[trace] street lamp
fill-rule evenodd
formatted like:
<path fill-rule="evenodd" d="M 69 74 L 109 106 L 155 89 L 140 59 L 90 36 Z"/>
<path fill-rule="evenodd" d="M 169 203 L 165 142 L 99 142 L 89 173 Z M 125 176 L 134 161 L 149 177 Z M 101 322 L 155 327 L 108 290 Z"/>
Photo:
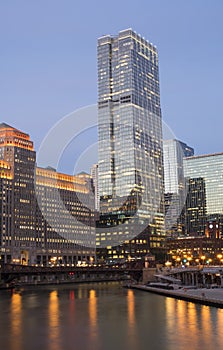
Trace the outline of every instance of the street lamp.
<path fill-rule="evenodd" d="M 166 267 L 169 268 L 171 268 L 169 267 L 173 264 L 169 261 L 166 261 L 165 264 Z"/>
<path fill-rule="evenodd" d="M 187 259 L 189 264 L 187 265 L 190 265 L 192 260 L 192 257 L 190 255 Z"/>
<path fill-rule="evenodd" d="M 217 258 L 219 259 L 220 263 L 221 266 L 222 258 L 222 254 L 217 254 Z"/>
<path fill-rule="evenodd" d="M 180 266 L 181 259 L 182 258 L 178 256 L 176 259 L 178 265 L 179 264 Z"/>
<path fill-rule="evenodd" d="M 208 266 L 212 261 L 212 259 L 210 257 L 207 261 Z"/>
<path fill-rule="evenodd" d="M 204 262 L 206 258 L 204 254 L 203 256 L 202 254 L 201 259 L 203 261 L 203 265 L 204 267 Z"/>

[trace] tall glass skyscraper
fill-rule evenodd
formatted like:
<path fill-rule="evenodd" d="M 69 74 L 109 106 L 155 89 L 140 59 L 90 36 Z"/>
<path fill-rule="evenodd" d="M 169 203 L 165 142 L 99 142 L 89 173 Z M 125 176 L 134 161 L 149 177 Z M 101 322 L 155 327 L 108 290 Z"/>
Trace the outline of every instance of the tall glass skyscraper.
<path fill-rule="evenodd" d="M 220 225 L 221 234 L 222 234 L 223 220 L 223 153 L 218 153 L 214 154 L 210 154 L 191 157 L 184 159 L 184 172 L 188 185 L 186 208 L 185 214 L 186 218 L 186 234 L 193 234 L 204 235 L 207 222 L 211 220 Z"/>
<path fill-rule="evenodd" d="M 98 109 L 99 131 L 99 189 L 101 218 L 108 230 L 101 230 L 97 236 L 97 246 L 109 246 L 120 243 L 135 236 L 148 226 L 151 235 L 162 236 L 164 232 L 164 203 L 163 196 L 164 192 L 162 138 L 162 125 L 160 103 L 159 74 L 158 69 L 158 55 L 156 47 L 128 28 L 115 36 L 106 35 L 98 39 Z M 134 232 L 130 232 L 130 225 L 126 226 L 126 220 L 134 219 Z M 108 226 L 116 226 L 112 233 Z M 108 214 L 116 215 L 115 221 Z"/>
<path fill-rule="evenodd" d="M 194 149 L 189 146 L 183 142 L 176 139 L 169 139 L 163 141 L 164 160 L 164 173 L 165 195 L 165 221 L 166 229 L 169 234 L 172 234 L 177 232 L 181 233 L 182 230 L 180 216 L 186 200 L 186 191 L 183 168 L 183 158 L 195 155 L 194 154 Z"/>
<path fill-rule="evenodd" d="M 185 157 L 194 156 L 194 149 L 181 141 L 175 139 L 163 140 L 164 158 L 164 173 L 165 193 L 175 193 L 179 194 L 184 187 L 183 159 Z"/>

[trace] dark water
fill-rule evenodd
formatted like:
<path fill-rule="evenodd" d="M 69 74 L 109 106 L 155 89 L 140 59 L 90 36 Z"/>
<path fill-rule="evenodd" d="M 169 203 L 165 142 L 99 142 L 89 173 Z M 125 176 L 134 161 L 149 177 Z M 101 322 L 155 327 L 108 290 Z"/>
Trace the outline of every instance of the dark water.
<path fill-rule="evenodd" d="M 54 286 L 27 288 L 12 292 L 6 291 L 0 291 L 0 350 L 7 350 L 82 350 L 108 350 L 112 349 L 121 350 L 184 350 L 188 349 L 201 350 L 223 349 L 223 310 L 177 300 L 140 291 L 125 289 L 118 283 L 102 283 L 96 284 Z"/>

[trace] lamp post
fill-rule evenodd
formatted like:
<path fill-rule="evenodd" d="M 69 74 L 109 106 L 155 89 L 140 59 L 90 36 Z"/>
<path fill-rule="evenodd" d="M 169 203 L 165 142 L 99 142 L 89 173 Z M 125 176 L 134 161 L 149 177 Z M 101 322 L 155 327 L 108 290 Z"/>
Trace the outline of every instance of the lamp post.
<path fill-rule="evenodd" d="M 212 259 L 210 257 L 207 261 L 207 263 L 209 266 L 212 261 Z"/>
<path fill-rule="evenodd" d="M 198 266 L 200 261 L 197 257 L 197 259 L 195 259 L 195 261 L 197 264 Z"/>
<path fill-rule="evenodd" d="M 192 257 L 190 255 L 187 259 L 190 266 L 192 259 Z"/>
<path fill-rule="evenodd" d="M 222 259 L 222 254 L 217 254 L 217 258 L 219 259 L 220 266 L 221 265 Z"/>
<path fill-rule="evenodd" d="M 170 261 L 166 261 L 165 264 L 165 265 L 167 268 L 168 270 L 172 264 Z"/>
<path fill-rule="evenodd" d="M 180 266 L 181 258 L 179 256 L 176 258 L 177 266 L 179 264 Z"/>
<path fill-rule="evenodd" d="M 202 254 L 201 259 L 203 262 L 203 264 L 202 264 L 204 268 L 204 263 L 206 258 L 204 254 L 203 256 Z"/>

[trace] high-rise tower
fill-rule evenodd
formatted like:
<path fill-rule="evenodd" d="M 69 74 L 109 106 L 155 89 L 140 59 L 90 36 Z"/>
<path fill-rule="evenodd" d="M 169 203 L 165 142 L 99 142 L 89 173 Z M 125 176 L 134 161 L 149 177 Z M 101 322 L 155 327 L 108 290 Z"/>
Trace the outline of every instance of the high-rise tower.
<path fill-rule="evenodd" d="M 93 164 L 93 166 L 91 168 L 91 175 L 93 183 L 94 190 L 95 202 L 95 208 L 98 212 L 99 210 L 99 201 L 98 184 L 98 164 Z"/>
<path fill-rule="evenodd" d="M 4 219 L 8 216 L 9 220 L 7 225 L 3 226 L 6 238 L 2 248 L 3 252 L 7 251 L 6 247 L 10 246 L 7 260 L 9 261 L 17 256 L 20 256 L 22 262 L 31 263 L 30 258 L 34 253 L 35 247 L 35 198 L 34 181 L 35 171 L 36 153 L 34 150 L 33 143 L 30 139 L 29 135 L 4 123 L 0 123 L 0 159 L 8 164 L 8 168 L 10 169 L 10 176 L 12 180 L 10 201 L 9 199 L 7 202 L 9 206 L 8 215 L 5 211 L 3 214 Z M 3 194 L 5 190 L 3 187 Z"/>
<path fill-rule="evenodd" d="M 112 233 L 109 228 L 105 233 L 102 228 L 97 237 L 97 246 L 109 247 L 136 236 L 149 227 L 150 235 L 162 236 L 164 231 L 163 180 L 162 125 L 160 103 L 160 96 L 157 48 L 131 30 L 131 28 L 120 32 L 117 37 L 105 36 L 98 39 L 98 108 L 99 130 L 99 189 L 101 220 L 102 226 L 106 229 L 110 226 L 116 226 Z M 134 218 L 134 225 L 130 224 L 130 220 Z M 128 228 L 126 225 L 127 219 L 129 223 Z"/>
<path fill-rule="evenodd" d="M 186 181 L 188 185 L 187 199 L 186 201 L 185 216 L 186 234 L 191 235 L 197 235 L 201 236 L 206 234 L 207 223 L 220 225 L 220 233 L 223 237 L 223 157 L 223 153 L 216 153 L 214 154 L 209 154 L 190 157 L 184 159 L 184 172 Z M 209 222 L 213 221 L 213 223 Z"/>
<path fill-rule="evenodd" d="M 182 233 L 182 219 L 181 214 L 186 202 L 186 195 L 187 189 L 185 183 L 183 168 L 183 158 L 195 155 L 194 154 L 194 149 L 186 144 L 176 139 L 169 139 L 163 141 L 164 161 L 164 172 L 165 194 L 165 223 L 166 233 L 171 234 Z"/>

